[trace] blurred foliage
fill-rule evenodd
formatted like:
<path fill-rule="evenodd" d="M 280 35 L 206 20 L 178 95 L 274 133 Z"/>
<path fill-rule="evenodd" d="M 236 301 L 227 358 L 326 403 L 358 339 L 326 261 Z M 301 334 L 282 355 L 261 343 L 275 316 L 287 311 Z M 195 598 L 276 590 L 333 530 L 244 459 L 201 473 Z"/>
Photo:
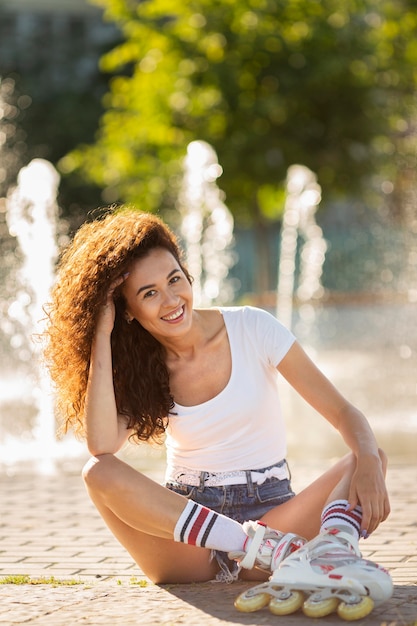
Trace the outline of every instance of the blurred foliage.
<path fill-rule="evenodd" d="M 417 77 L 417 2 L 408 0 L 259 0 L 186 0 L 176 3 L 166 0 L 93 0 L 104 9 L 106 19 L 116 22 L 125 40 L 101 58 L 101 70 L 113 73 L 95 143 L 73 150 L 59 162 L 62 173 L 77 173 L 102 188 L 104 202 L 130 201 L 147 210 L 162 210 L 174 207 L 181 175 L 181 161 L 189 141 L 201 138 L 214 146 L 224 171 L 220 184 L 226 193 L 228 205 L 240 223 L 255 223 L 278 218 L 283 205 L 282 186 L 288 166 L 300 162 L 315 171 L 326 196 L 349 195 L 360 190 L 369 204 L 373 202 L 372 194 L 390 193 L 407 183 L 407 173 L 415 168 L 415 88 Z M 401 193 L 391 195 L 401 204 Z"/>

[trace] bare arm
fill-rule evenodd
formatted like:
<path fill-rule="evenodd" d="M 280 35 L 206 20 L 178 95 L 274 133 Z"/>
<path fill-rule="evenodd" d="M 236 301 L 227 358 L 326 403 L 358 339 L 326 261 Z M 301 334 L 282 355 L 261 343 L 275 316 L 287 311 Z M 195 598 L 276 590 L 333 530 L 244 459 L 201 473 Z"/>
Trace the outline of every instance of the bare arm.
<path fill-rule="evenodd" d="M 131 431 L 126 428 L 126 422 L 125 418 L 117 414 L 113 382 L 111 346 L 110 339 L 114 323 L 115 311 L 113 300 L 113 292 L 116 287 L 124 279 L 122 278 L 110 287 L 106 304 L 100 312 L 92 346 L 89 376 L 86 397 L 85 417 L 87 444 L 90 453 L 94 455 L 117 452 L 125 443 Z"/>
<path fill-rule="evenodd" d="M 298 343 L 296 342 L 278 366 L 278 370 L 301 396 L 331 424 L 336 428 L 357 459 L 357 469 L 352 480 L 348 498 L 351 508 L 358 504 L 362 505 L 365 528 L 372 532 L 376 526 L 388 516 L 390 508 L 383 470 L 377 442 L 370 426 L 364 415 L 360 411 L 344 398 L 332 384 L 314 364 Z"/>

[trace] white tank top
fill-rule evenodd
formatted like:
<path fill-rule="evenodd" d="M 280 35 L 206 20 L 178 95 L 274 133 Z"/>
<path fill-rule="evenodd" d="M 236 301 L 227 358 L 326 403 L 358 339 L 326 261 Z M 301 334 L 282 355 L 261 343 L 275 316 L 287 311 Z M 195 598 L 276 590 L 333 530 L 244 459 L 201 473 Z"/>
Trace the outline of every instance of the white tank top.
<path fill-rule="evenodd" d="M 219 309 L 223 316 L 230 344 L 232 367 L 231 376 L 225 388 L 215 397 L 199 405 L 186 407 L 176 404 L 169 419 L 166 441 L 168 467 L 180 467 L 215 472 L 265 468 L 286 457 L 286 438 L 277 385 L 278 373 L 276 368 L 295 340 L 294 335 L 266 311 L 252 307 L 227 307 Z"/>

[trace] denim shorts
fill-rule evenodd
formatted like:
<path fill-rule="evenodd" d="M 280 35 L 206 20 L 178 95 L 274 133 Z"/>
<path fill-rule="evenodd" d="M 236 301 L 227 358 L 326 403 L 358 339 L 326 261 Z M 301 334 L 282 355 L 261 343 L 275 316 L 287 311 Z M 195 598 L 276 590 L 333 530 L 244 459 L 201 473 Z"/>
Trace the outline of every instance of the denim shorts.
<path fill-rule="evenodd" d="M 242 523 L 249 520 L 258 520 L 271 509 L 289 500 L 295 495 L 291 488 L 290 479 L 279 479 L 274 477 L 266 479 L 262 484 L 252 483 L 250 471 L 247 471 L 247 484 L 210 487 L 204 486 L 202 479 L 200 486 L 194 486 L 173 482 L 166 483 L 166 487 L 206 507 Z M 212 550 L 212 557 L 216 558 L 222 573 L 216 580 L 231 582 L 237 579 L 238 571 L 237 563 L 228 559 L 226 552 Z M 277 464 L 261 469 L 253 470 L 259 472 L 264 472 L 272 467 L 284 465 L 285 460 Z"/>

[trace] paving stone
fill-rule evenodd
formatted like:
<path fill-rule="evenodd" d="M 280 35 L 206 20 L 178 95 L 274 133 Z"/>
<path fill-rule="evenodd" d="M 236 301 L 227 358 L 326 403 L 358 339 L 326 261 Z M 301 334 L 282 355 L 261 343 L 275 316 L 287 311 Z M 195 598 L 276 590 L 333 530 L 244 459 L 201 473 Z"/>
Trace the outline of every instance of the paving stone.
<path fill-rule="evenodd" d="M 340 626 L 343 622 L 335 615 L 313 621 L 298 613 L 282 618 L 271 615 L 267 609 L 251 614 L 238 613 L 232 604 L 236 596 L 251 585 L 247 582 L 228 585 L 209 583 L 190 585 L 156 586 L 147 579 L 107 529 L 85 492 L 79 473 L 58 472 L 53 478 L 23 473 L 0 477 L 0 579 L 10 575 L 28 575 L 34 578 L 54 578 L 58 581 L 70 580 L 79 584 L 0 585 L 0 626 L 28 623 L 32 626 L 67 626 L 72 625 L 99 626 L 202 626 L 244 626 L 311 626 L 317 622 L 330 626 Z M 390 570 L 395 585 L 393 597 L 356 624 L 371 626 L 417 626 L 417 467 L 401 464 L 390 467 L 387 481 L 391 496 L 392 514 L 367 541 L 360 543 L 365 557 L 375 559 Z M 324 468 L 324 463 L 312 466 L 302 465 L 297 469 L 298 479 L 293 484 L 298 491 Z"/>

